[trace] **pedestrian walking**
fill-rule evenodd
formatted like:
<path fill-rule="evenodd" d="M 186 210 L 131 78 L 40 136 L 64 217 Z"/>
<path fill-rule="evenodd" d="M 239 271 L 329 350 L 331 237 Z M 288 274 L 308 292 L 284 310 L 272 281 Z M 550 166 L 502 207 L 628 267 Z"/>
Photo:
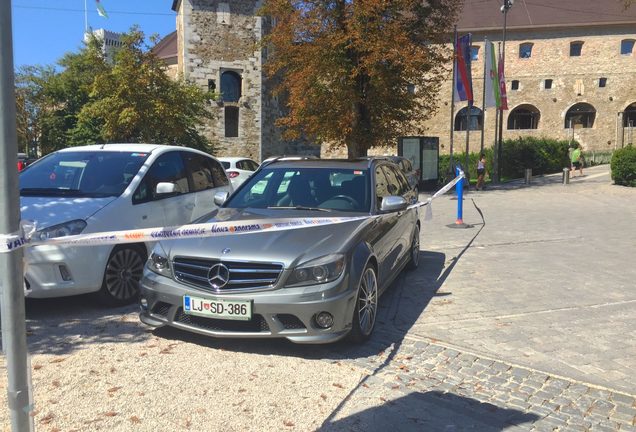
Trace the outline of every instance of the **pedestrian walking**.
<path fill-rule="evenodd" d="M 484 186 L 485 177 L 487 173 L 486 170 L 486 157 L 484 153 L 481 153 L 477 165 L 477 180 L 476 189 L 478 190 L 482 190 Z"/>
<path fill-rule="evenodd" d="M 576 144 L 576 148 L 572 152 L 571 157 L 571 161 L 573 174 L 572 177 L 574 177 L 575 172 L 578 168 L 580 176 L 583 176 L 583 160 L 582 149 L 580 144 Z"/>
<path fill-rule="evenodd" d="M 569 170 L 571 171 L 573 170 L 572 159 L 572 154 L 574 150 L 574 147 L 572 143 L 571 142 L 568 148 L 568 156 Z"/>

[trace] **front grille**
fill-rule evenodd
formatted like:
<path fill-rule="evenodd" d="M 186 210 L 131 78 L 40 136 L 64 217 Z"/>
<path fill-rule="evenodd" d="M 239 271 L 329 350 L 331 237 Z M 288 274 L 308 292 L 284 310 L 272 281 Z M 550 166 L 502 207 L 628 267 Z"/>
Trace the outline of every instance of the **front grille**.
<path fill-rule="evenodd" d="M 229 320 L 202 317 L 198 316 L 185 314 L 180 306 L 175 316 L 174 321 L 206 330 L 219 331 L 252 333 L 269 332 L 269 327 L 262 315 L 254 314 L 251 320 L 247 321 Z"/>
<path fill-rule="evenodd" d="M 159 315 L 166 317 L 167 317 L 171 306 L 169 303 L 167 303 L 159 301 L 153 307 L 151 312 L 154 314 Z"/>
<path fill-rule="evenodd" d="M 227 292 L 260 288 L 266 288 L 274 286 L 283 269 L 283 265 L 278 263 L 243 262 L 183 257 L 175 257 L 173 261 L 173 266 L 175 277 L 178 280 L 210 291 L 219 292 Z M 229 271 L 229 279 L 226 285 L 218 289 L 212 287 L 208 279 L 208 274 L 212 266 L 219 263 L 225 265 Z"/>
<path fill-rule="evenodd" d="M 275 316 L 281 323 L 286 330 L 299 329 L 304 329 L 306 328 L 302 321 L 294 315 L 288 314 L 279 314 Z"/>

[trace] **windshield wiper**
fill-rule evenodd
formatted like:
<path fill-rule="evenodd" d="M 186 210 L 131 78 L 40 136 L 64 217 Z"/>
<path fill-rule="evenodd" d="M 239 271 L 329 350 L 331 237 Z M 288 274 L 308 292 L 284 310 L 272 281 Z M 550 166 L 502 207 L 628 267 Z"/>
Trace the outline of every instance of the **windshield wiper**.
<path fill-rule="evenodd" d="M 71 196 L 75 196 L 84 195 L 84 192 L 78 189 L 71 189 L 49 188 L 20 188 L 20 194 L 31 195 L 52 195 Z"/>
<path fill-rule="evenodd" d="M 333 210 L 315 207 L 299 206 L 268 206 L 267 209 L 284 209 L 288 210 L 292 209 L 297 210 L 317 211 L 326 212 L 330 212 Z"/>

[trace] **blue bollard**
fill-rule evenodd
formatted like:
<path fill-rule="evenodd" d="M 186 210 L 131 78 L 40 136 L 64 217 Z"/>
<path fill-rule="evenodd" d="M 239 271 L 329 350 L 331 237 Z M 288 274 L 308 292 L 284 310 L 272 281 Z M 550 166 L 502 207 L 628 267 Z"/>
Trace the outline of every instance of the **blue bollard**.
<path fill-rule="evenodd" d="M 457 201 L 458 202 L 457 209 L 457 218 L 455 224 L 458 225 L 464 225 L 463 218 L 463 189 L 464 179 L 462 179 L 456 183 L 456 187 Z M 459 167 L 456 167 L 456 175 L 459 176 L 461 171 Z"/>

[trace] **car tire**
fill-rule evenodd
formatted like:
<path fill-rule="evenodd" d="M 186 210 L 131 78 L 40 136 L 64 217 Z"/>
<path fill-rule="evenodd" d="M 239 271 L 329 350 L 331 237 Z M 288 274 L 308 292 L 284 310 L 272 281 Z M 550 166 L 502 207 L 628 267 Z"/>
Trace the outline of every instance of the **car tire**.
<path fill-rule="evenodd" d="M 419 227 L 416 223 L 411 243 L 409 253 L 410 254 L 409 259 L 407 266 L 407 270 L 414 270 L 418 268 L 419 264 L 419 253 L 420 239 L 419 241 L 420 233 Z"/>
<path fill-rule="evenodd" d="M 367 264 L 360 280 L 357 293 L 352 322 L 352 328 L 349 334 L 349 339 L 355 343 L 361 343 L 369 339 L 374 329 L 377 316 L 378 306 L 378 286 L 375 268 L 371 264 Z"/>
<path fill-rule="evenodd" d="M 109 306 L 119 306 L 129 304 L 138 300 L 140 289 L 140 283 L 146 259 L 146 251 L 144 246 L 116 246 L 111 253 L 105 268 L 102 286 L 98 294 L 99 300 L 103 303 Z"/>

